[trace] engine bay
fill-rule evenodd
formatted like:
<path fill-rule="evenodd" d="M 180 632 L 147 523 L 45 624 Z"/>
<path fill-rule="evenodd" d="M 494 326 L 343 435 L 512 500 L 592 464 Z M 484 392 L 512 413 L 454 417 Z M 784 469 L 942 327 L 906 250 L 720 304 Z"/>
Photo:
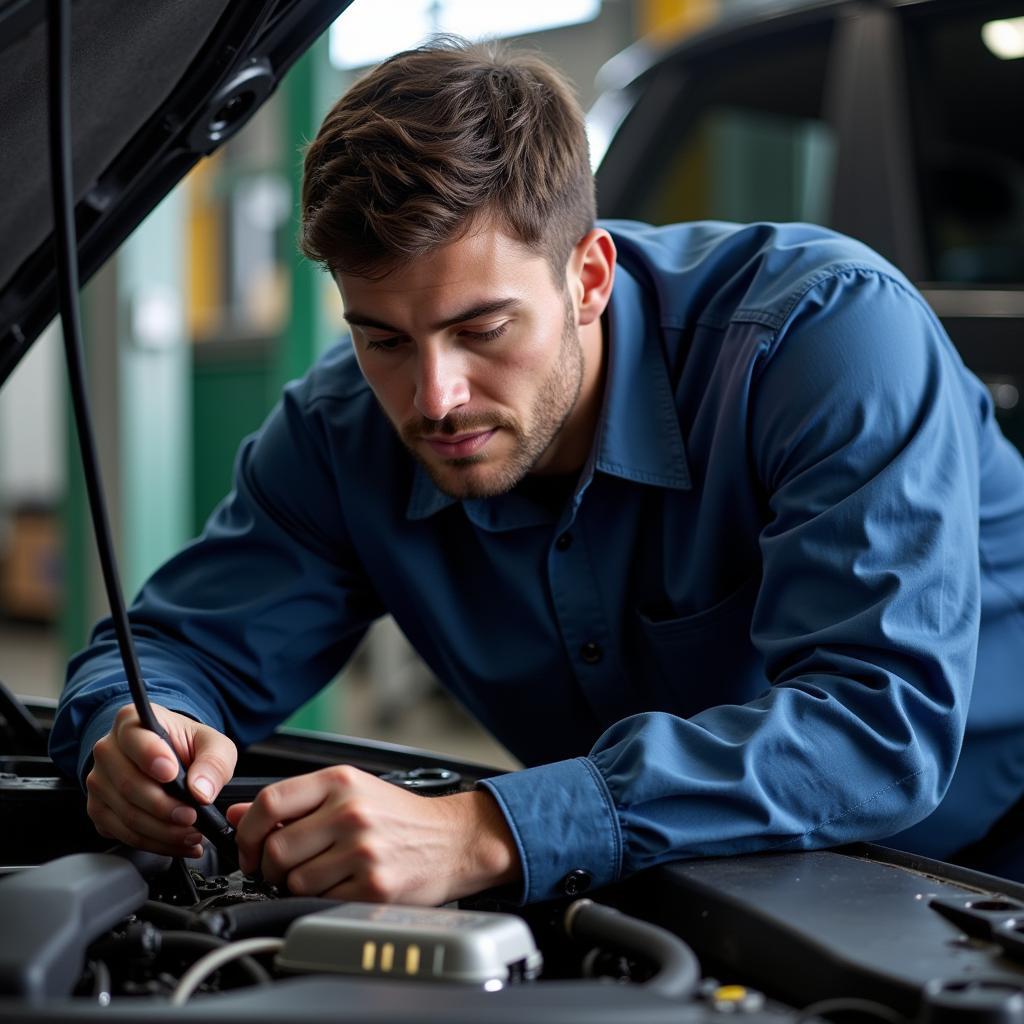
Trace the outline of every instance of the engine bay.
<path fill-rule="evenodd" d="M 91 828 L 79 787 L 60 777 L 43 751 L 52 705 L 26 705 L 6 693 L 0 721 L 0 815 L 0 1019 L 40 1021 L 114 1019 L 244 1021 L 492 1021 L 564 1022 L 713 1020 L 725 1013 L 767 1020 L 1024 1021 L 1024 887 L 975 872 L 867 845 L 839 850 L 676 862 L 579 898 L 517 908 L 493 892 L 443 908 L 400 908 L 297 897 L 221 866 L 211 844 L 200 861 L 182 861 L 111 846 Z M 250 799 L 272 780 L 346 762 L 425 796 L 459 791 L 491 773 L 486 767 L 449 761 L 421 750 L 284 730 L 245 752 L 220 804 Z"/>

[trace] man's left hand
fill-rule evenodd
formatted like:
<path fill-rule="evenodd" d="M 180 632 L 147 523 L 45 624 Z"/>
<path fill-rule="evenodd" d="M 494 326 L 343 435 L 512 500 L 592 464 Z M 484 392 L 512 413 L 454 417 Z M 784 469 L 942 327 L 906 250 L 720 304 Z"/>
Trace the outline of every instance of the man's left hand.
<path fill-rule="evenodd" d="M 512 834 L 494 798 L 484 790 L 433 798 L 421 797 L 345 764 L 278 782 L 264 788 L 253 803 L 230 806 L 227 818 L 236 826 L 241 868 L 249 874 L 259 867 L 266 881 L 285 885 L 292 894 L 325 896 L 334 899 L 436 905 L 521 878 L 520 860 Z"/>

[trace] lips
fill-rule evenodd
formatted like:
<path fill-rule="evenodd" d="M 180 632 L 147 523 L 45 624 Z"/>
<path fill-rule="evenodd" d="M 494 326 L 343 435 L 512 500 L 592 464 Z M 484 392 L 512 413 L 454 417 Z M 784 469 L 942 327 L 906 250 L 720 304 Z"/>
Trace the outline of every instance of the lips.
<path fill-rule="evenodd" d="M 431 437 L 421 438 L 433 451 L 445 459 L 451 459 L 464 458 L 480 452 L 497 431 L 497 427 L 487 430 L 464 434 L 449 438 Z"/>

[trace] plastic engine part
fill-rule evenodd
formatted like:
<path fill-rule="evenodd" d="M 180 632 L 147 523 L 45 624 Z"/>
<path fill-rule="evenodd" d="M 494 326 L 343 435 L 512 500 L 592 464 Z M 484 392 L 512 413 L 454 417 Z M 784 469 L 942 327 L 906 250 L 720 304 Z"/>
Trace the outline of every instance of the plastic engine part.
<path fill-rule="evenodd" d="M 278 969 L 292 973 L 325 972 L 445 981 L 502 987 L 507 981 L 535 976 L 542 962 L 527 924 L 520 918 L 509 914 L 357 903 L 350 903 L 299 918 L 287 931 L 284 946 L 275 960 Z"/>
<path fill-rule="evenodd" d="M 0 921 L 5 923 L 0 932 L 0 994 L 21 996 L 34 1002 L 70 994 L 81 974 L 88 945 L 142 905 L 149 895 L 146 883 L 134 866 L 126 860 L 107 854 L 77 854 L 58 859 L 43 866 L 15 874 L 0 882 Z"/>

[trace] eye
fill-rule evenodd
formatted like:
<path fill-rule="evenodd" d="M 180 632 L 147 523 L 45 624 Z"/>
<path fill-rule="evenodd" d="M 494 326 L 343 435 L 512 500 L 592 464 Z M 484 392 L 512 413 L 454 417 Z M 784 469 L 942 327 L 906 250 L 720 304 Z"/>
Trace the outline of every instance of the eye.
<path fill-rule="evenodd" d="M 494 340 L 501 336 L 506 332 L 508 326 L 507 321 L 492 329 L 485 331 L 475 331 L 465 330 L 461 332 L 463 336 L 475 341 L 487 341 Z"/>
<path fill-rule="evenodd" d="M 366 349 L 370 351 L 376 351 L 391 352 L 396 350 L 405 340 L 403 336 L 394 336 L 394 337 L 379 339 L 366 339 Z"/>

